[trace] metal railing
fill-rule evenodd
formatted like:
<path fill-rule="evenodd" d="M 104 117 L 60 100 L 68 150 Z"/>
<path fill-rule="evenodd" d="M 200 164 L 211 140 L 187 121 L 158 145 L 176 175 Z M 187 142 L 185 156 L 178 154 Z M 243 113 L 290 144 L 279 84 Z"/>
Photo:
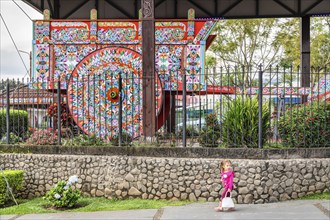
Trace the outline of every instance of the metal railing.
<path fill-rule="evenodd" d="M 157 130 L 153 144 L 158 146 L 203 147 L 315 147 L 330 146 L 330 73 L 327 67 L 312 68 L 308 76 L 301 74 L 300 68 L 258 67 L 236 67 L 210 68 L 205 70 L 205 75 L 200 75 L 198 82 L 187 82 L 187 77 L 192 78 L 188 73 L 175 72 L 166 76 L 169 84 L 163 85 L 161 76 L 155 92 Z M 56 89 L 41 89 L 31 86 L 40 84 L 34 80 L 7 80 L 0 83 L 1 94 L 0 99 L 0 130 L 1 142 L 7 144 L 23 143 L 32 144 L 88 145 L 130 145 L 137 146 L 149 144 L 142 136 L 143 109 L 142 104 L 142 79 L 132 74 L 123 74 L 118 77 L 97 76 L 73 78 L 68 81 L 66 90 L 57 83 Z M 301 87 L 302 78 L 310 81 L 310 87 Z"/>

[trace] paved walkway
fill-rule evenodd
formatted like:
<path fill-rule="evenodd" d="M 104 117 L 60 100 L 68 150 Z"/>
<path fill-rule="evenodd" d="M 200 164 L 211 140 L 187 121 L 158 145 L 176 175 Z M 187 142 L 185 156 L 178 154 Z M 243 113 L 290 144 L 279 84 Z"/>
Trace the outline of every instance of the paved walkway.
<path fill-rule="evenodd" d="M 174 207 L 165 207 L 158 210 L 154 209 L 140 210 L 112 211 L 90 212 L 81 213 L 75 212 L 69 212 L 45 214 L 10 215 L 0 216 L 0 220 L 45 220 L 54 219 L 58 220 L 67 219 L 84 220 L 90 219 L 101 220 L 105 219 L 112 220 L 195 220 L 193 219 L 204 220 L 241 219 L 261 219 L 265 220 L 270 219 L 305 220 L 330 220 L 330 200 L 299 200 L 297 201 L 292 201 L 268 204 L 260 204 L 236 205 L 236 211 L 230 212 L 215 212 L 213 208 L 218 204 L 214 203 L 196 203 L 184 206 Z"/>

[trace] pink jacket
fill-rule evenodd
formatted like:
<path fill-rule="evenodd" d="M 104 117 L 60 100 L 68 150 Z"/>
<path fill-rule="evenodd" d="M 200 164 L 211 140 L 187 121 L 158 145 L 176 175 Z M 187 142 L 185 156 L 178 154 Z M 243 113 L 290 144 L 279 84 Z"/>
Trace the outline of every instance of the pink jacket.
<path fill-rule="evenodd" d="M 233 188 L 233 184 L 234 172 L 232 171 L 227 171 L 229 172 L 225 172 L 221 173 L 221 179 L 224 186 L 224 188 L 228 188 L 232 190 Z"/>

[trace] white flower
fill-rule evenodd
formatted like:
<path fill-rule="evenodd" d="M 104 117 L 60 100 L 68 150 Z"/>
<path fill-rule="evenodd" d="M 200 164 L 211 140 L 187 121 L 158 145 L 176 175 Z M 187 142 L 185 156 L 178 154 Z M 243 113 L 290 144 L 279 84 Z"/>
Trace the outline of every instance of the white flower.
<path fill-rule="evenodd" d="M 67 190 L 69 187 L 69 185 L 66 185 L 64 188 L 64 190 Z"/>
<path fill-rule="evenodd" d="M 60 199 L 62 197 L 58 194 L 55 194 L 54 197 L 56 199 Z"/>
<path fill-rule="evenodd" d="M 68 181 L 67 185 L 70 185 L 75 183 L 78 182 L 78 178 L 75 174 L 74 176 L 70 176 Z"/>

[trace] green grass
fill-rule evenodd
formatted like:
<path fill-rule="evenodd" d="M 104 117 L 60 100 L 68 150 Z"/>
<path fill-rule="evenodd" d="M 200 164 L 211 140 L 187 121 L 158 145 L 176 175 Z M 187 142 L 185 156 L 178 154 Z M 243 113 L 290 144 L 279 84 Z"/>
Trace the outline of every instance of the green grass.
<path fill-rule="evenodd" d="M 320 200 L 318 199 L 330 200 L 330 191 L 327 192 L 323 193 L 321 193 L 313 194 L 304 196 L 298 199 L 305 200 Z"/>
<path fill-rule="evenodd" d="M 129 199 L 125 200 L 112 200 L 104 198 L 84 197 L 79 200 L 78 204 L 79 208 L 69 209 L 65 210 L 65 212 L 83 212 L 106 211 L 121 210 L 144 209 L 158 209 L 165 206 L 179 206 L 184 205 L 192 203 L 188 201 L 179 201 L 157 200 Z M 30 214 L 64 212 L 64 211 L 49 209 L 45 208 L 45 206 L 49 206 L 49 203 L 41 198 L 37 198 L 30 200 L 18 200 L 19 206 L 14 205 L 9 207 L 4 208 L 0 208 L 0 215 L 19 214 Z"/>

